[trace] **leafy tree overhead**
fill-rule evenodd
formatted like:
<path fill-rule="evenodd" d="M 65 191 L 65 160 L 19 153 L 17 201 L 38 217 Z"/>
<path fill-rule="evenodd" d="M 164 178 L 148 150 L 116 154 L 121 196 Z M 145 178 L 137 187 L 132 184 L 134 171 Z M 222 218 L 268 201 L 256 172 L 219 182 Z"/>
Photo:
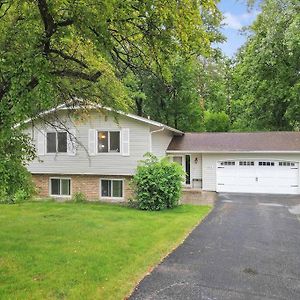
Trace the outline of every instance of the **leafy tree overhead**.
<path fill-rule="evenodd" d="M 299 75 L 300 65 L 300 6 L 299 1 L 291 0 L 265 0 L 261 6 L 262 12 L 258 15 L 257 19 L 250 28 L 250 35 L 246 44 L 239 53 L 233 73 L 233 86 L 234 90 L 233 113 L 234 128 L 238 130 L 244 129 L 253 130 L 300 130 L 300 79 Z"/>

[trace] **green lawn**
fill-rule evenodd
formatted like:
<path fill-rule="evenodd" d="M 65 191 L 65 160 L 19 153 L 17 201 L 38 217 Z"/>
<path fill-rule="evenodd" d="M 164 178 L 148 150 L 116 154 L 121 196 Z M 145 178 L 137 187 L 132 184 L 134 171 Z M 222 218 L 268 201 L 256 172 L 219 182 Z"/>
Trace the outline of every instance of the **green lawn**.
<path fill-rule="evenodd" d="M 181 206 L 172 210 L 160 212 L 152 212 L 138 211 L 130 208 L 105 204 L 83 204 L 44 202 L 32 202 L 19 205 L 0 205 L 0 299 L 122 299 L 129 294 L 139 280 L 168 253 L 182 241 L 187 234 L 210 210 L 210 206 Z"/>

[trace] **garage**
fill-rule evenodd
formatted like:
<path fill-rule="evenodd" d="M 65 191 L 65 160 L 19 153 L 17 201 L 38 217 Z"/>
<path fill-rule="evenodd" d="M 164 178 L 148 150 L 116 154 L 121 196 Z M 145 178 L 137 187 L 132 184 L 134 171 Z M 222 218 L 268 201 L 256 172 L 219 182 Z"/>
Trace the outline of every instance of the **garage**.
<path fill-rule="evenodd" d="M 182 136 L 178 136 L 174 137 L 168 147 L 167 153 L 170 155 L 191 155 L 190 182 L 199 181 L 202 191 L 219 192 L 255 193 L 278 194 L 300 194 L 300 174 L 299 170 L 300 160 L 300 132 L 242 132 L 212 133 L 186 133 Z M 193 185 L 189 186 L 192 190 Z"/>
<path fill-rule="evenodd" d="M 294 161 L 269 160 L 263 159 L 241 159 L 237 160 L 234 159 L 230 160 L 217 161 L 216 176 L 216 186 L 217 192 L 229 192 L 252 193 L 292 194 L 298 194 L 299 163 Z"/>

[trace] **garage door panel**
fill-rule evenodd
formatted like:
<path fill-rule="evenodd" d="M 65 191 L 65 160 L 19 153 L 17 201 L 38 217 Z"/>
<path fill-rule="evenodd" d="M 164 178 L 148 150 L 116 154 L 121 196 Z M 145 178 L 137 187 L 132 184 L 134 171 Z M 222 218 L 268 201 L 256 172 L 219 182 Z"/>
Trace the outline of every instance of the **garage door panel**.
<path fill-rule="evenodd" d="M 217 168 L 217 192 L 234 192 L 257 193 L 299 194 L 299 189 L 298 185 L 299 177 L 298 162 L 290 162 L 286 163 L 275 161 L 259 161 L 259 160 L 248 162 L 250 161 L 241 161 L 236 160 L 233 166 L 231 161 L 230 165 L 223 162 L 222 168 Z"/>

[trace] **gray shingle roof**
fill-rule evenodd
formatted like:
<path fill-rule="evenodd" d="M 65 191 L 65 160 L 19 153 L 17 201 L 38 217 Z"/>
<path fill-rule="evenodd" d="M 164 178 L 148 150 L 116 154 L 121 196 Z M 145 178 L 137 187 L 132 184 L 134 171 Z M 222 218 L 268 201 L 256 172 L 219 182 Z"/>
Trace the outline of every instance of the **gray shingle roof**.
<path fill-rule="evenodd" d="M 264 151 L 269 152 L 300 152 L 300 132 L 285 132 L 259 132 L 227 133 L 186 133 L 182 136 L 174 136 L 168 147 L 167 151 L 185 151 L 214 152 L 257 152 L 255 151 L 262 152 Z"/>

